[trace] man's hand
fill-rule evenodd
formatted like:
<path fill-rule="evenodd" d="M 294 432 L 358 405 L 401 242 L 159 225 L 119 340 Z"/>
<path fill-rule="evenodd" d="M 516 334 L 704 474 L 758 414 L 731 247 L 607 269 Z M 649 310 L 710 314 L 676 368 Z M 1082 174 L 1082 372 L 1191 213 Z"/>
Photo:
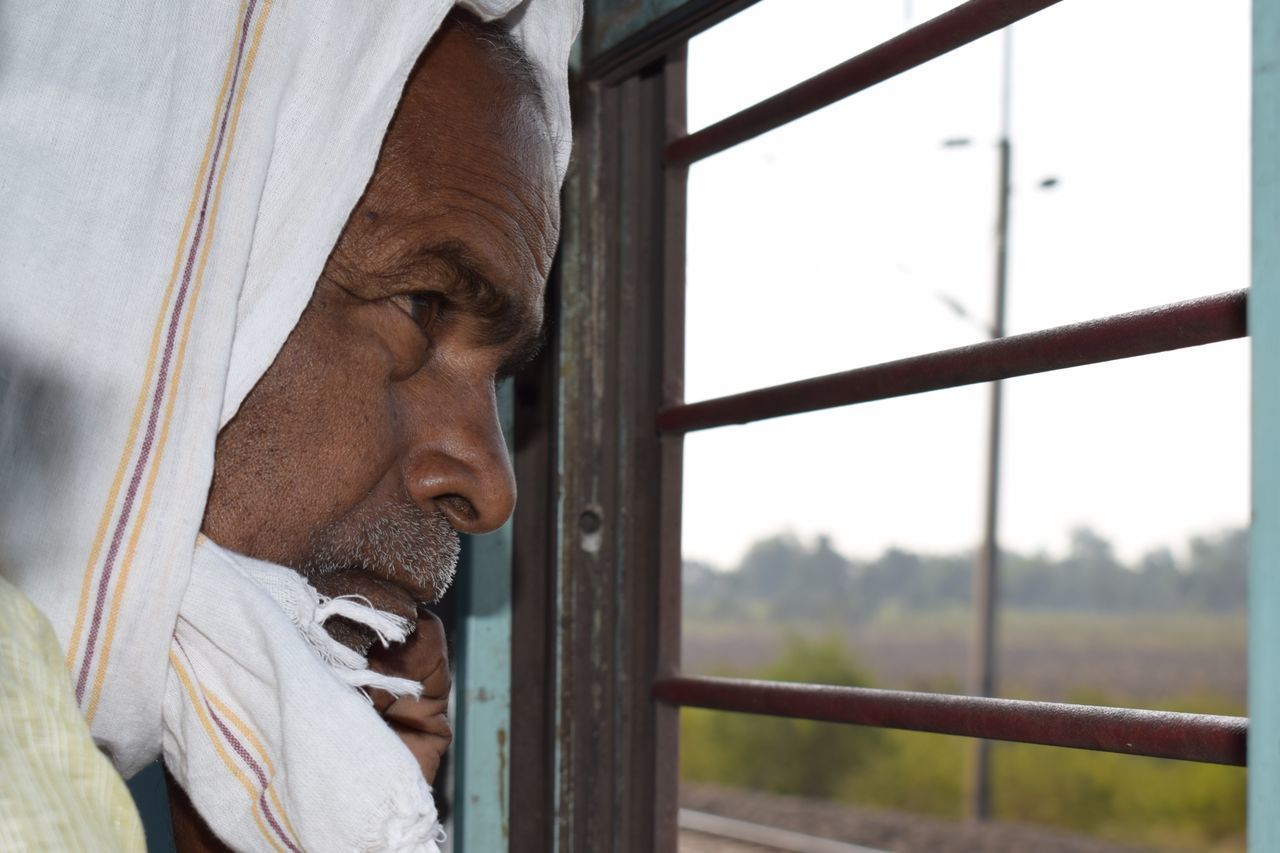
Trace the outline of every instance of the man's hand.
<path fill-rule="evenodd" d="M 433 783 L 442 756 L 451 744 L 452 732 L 447 716 L 447 705 L 451 682 L 443 624 L 433 615 L 424 611 L 419 613 L 416 631 L 402 644 L 385 649 L 376 643 L 368 656 L 370 667 L 379 672 L 420 681 L 423 686 L 423 698 L 404 697 L 396 700 L 382 691 L 370 690 L 374 706 L 415 756 L 428 783 Z M 185 853 L 211 853 L 228 850 L 206 826 L 179 785 L 166 770 L 166 777 L 176 847 Z"/>
<path fill-rule="evenodd" d="M 406 591 L 391 583 L 375 577 L 361 569 L 346 569 L 314 575 L 306 575 L 308 581 L 324 596 L 333 597 L 352 595 L 358 596 L 372 607 L 405 619 L 412 625 L 418 618 L 418 606 Z M 372 629 L 340 617 L 333 617 L 325 623 L 325 628 L 335 640 L 363 655 L 367 655 L 371 649 L 378 645 L 376 634 Z"/>
<path fill-rule="evenodd" d="M 428 783 L 433 783 L 443 754 L 452 742 L 452 731 L 447 716 L 447 706 L 451 682 L 444 628 L 439 619 L 428 612 L 420 611 L 416 630 L 404 643 L 386 648 L 376 645 L 368 654 L 369 667 L 375 671 L 420 682 L 423 688 L 421 698 L 403 697 L 396 699 L 381 691 L 369 690 L 375 707 L 416 758 Z"/>
<path fill-rule="evenodd" d="M 406 697 L 395 700 L 383 691 L 369 690 L 374 706 L 415 756 L 427 781 L 433 783 L 442 756 L 452 742 L 452 732 L 447 716 L 447 705 L 451 682 L 444 628 L 438 617 L 419 609 L 402 589 L 360 570 L 345 570 L 309 578 L 321 594 L 332 596 L 358 594 L 379 609 L 417 621 L 416 630 L 401 644 L 383 649 L 370 629 L 341 618 L 331 619 L 325 627 L 335 639 L 367 656 L 370 668 L 381 673 L 409 679 L 423 684 L 422 699 Z"/>

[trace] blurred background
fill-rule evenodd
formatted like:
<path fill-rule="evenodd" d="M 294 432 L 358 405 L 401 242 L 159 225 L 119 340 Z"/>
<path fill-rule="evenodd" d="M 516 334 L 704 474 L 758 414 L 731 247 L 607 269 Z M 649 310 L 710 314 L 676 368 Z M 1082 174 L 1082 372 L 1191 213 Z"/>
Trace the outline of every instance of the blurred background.
<path fill-rule="evenodd" d="M 810 116 L 692 166 L 688 180 L 686 400 L 693 401 L 981 341 L 992 336 L 1000 138 L 1011 150 L 1006 334 L 1016 334 L 1248 286 L 1250 6 L 1243 0 L 1204 4 L 1182 0 L 1072 0 Z M 1002 417 L 995 695 L 1212 713 L 1244 714 L 1248 497 L 1248 340 L 1006 381 Z M 976 386 L 688 435 L 684 469 L 684 670 L 696 673 L 948 692 L 971 690 L 972 579 L 986 505 L 989 387 Z M 686 805 L 783 825 L 859 820 L 872 847 L 910 826 L 971 849 L 1244 849 L 1244 770 L 1000 743 L 990 754 L 991 833 L 962 840 L 947 827 L 969 811 L 973 755 L 964 739 L 682 710 L 682 798 Z M 930 0 L 763 0 L 689 43 L 689 129 L 705 126 L 959 4 Z M 1004 823 L 1040 828 L 1026 839 Z"/>

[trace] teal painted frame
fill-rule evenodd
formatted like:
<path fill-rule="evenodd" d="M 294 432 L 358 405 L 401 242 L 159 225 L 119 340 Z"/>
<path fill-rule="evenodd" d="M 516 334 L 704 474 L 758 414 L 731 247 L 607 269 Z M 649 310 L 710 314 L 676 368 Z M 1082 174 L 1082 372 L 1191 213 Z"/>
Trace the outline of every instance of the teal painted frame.
<path fill-rule="evenodd" d="M 509 831 L 511 675 L 511 609 L 512 525 L 510 521 L 492 534 L 469 537 L 457 587 L 457 629 L 456 638 L 453 847 L 454 852 L 496 853 L 508 849 Z M 498 388 L 498 407 L 510 454 L 515 402 L 511 381 Z"/>
<path fill-rule="evenodd" d="M 126 782 L 127 787 L 142 820 L 146 846 L 148 853 L 178 853 L 174 840 L 168 797 L 162 760 L 156 760 Z"/>
<path fill-rule="evenodd" d="M 1253 0 L 1252 103 L 1252 275 L 1248 321 L 1252 343 L 1252 510 L 1249 586 L 1249 717 L 1248 848 L 1255 853 L 1280 850 L 1280 695 L 1280 572 L 1275 571 L 1280 563 L 1280 315 L 1280 0 Z"/>
<path fill-rule="evenodd" d="M 664 16 L 680 11 L 681 7 L 688 5 L 688 0 L 592 0 L 591 7 L 592 19 L 588 36 L 591 40 L 589 46 L 593 56 L 616 46 L 625 39 L 636 34 L 645 27 L 653 24 Z"/>

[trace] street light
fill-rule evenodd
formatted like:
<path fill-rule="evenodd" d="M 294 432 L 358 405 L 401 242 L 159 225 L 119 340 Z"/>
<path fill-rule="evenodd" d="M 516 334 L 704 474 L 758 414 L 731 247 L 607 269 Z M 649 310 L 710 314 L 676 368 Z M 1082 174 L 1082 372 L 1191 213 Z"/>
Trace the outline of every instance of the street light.
<path fill-rule="evenodd" d="M 971 687 L 978 696 L 990 697 L 995 691 L 996 602 L 999 578 L 998 527 L 1001 431 L 1002 427 L 1002 383 L 997 380 L 991 384 L 988 445 L 988 460 L 983 537 L 972 581 L 974 616 L 973 653 L 971 659 Z M 994 340 L 1005 336 L 1011 157 L 1011 83 L 1012 29 L 1006 26 L 1002 35 L 1001 123 L 998 172 L 994 302 L 991 336 Z M 990 742 L 981 738 L 974 745 L 970 795 L 970 815 L 980 822 L 989 818 L 991 802 L 990 779 Z"/>
<path fill-rule="evenodd" d="M 998 380 L 991 383 L 988 442 L 988 468 L 985 486 L 985 509 L 982 540 L 972 580 L 973 628 L 970 680 L 970 691 L 976 695 L 987 697 L 994 696 L 996 681 L 996 624 L 999 572 L 998 523 L 1002 420 L 1002 383 Z M 998 142 L 997 211 L 995 235 L 994 311 L 991 323 L 988 327 L 975 319 L 962 303 L 942 293 L 936 294 L 953 312 L 980 327 L 993 339 L 1005 337 L 1010 217 L 1012 146 L 1011 130 L 1012 27 L 1003 29 L 1003 54 L 1001 88 L 1001 128 Z M 970 817 L 980 821 L 990 818 L 990 743 L 979 738 L 974 745 L 970 790 Z M 945 148 L 964 148 L 973 144 L 969 137 L 950 137 L 941 142 Z M 1037 183 L 1041 190 L 1051 190 L 1059 184 L 1058 176 L 1046 176 Z"/>

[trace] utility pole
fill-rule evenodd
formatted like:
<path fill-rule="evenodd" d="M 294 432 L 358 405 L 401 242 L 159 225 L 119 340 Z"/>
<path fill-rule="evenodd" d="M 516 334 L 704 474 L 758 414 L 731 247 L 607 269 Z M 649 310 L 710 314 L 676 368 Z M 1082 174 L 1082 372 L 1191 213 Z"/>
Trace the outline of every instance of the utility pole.
<path fill-rule="evenodd" d="M 999 581 L 998 522 L 1002 411 L 1002 382 L 994 381 L 990 390 L 988 457 L 983 538 L 973 576 L 972 593 L 974 618 L 971 663 L 971 689 L 976 696 L 994 696 L 996 684 L 996 627 Z M 1008 251 L 1012 148 L 1010 123 L 1011 89 L 1012 29 L 1007 26 L 1003 32 L 1003 55 L 1001 89 L 1001 127 L 998 149 L 999 156 L 995 240 L 995 293 L 991 333 L 994 340 L 1005 336 L 1005 314 L 1008 271 Z M 978 821 L 988 820 L 991 812 L 990 770 L 990 741 L 977 739 L 974 743 L 970 791 L 970 816 Z"/>

